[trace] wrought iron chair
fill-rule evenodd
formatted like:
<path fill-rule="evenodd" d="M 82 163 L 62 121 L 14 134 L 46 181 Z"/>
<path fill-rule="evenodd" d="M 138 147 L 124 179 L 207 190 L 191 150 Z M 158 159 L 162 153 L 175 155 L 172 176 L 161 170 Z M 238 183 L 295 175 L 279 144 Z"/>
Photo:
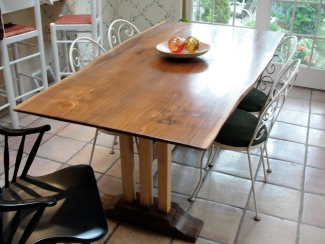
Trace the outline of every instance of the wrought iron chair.
<path fill-rule="evenodd" d="M 110 47 L 112 48 L 135 35 L 140 33 L 139 29 L 134 25 L 128 21 L 122 19 L 118 19 L 114 21 L 113 21 L 109 27 L 108 32 L 108 38 Z"/>
<path fill-rule="evenodd" d="M 59 242 L 88 243 L 99 240 L 104 237 L 108 230 L 106 218 L 104 213 L 93 170 L 90 165 L 79 165 L 68 167 L 47 175 L 35 177 L 27 174 L 35 157 L 43 136 L 45 132 L 50 130 L 50 125 L 45 125 L 37 128 L 15 129 L 8 129 L 0 126 L 0 134 L 5 137 L 3 165 L 4 163 L 4 185 L 1 190 L 0 201 L 0 212 L 2 221 L 0 239 L 0 243 L 55 243 Z M 15 162 L 10 162 L 11 157 L 8 144 L 12 137 L 21 137 L 21 142 L 16 157 Z M 27 138 L 34 135 L 37 137 L 25 163 L 24 162 L 24 145 Z"/>
<path fill-rule="evenodd" d="M 90 62 L 102 54 L 106 52 L 106 50 L 97 42 L 90 38 L 86 37 L 80 37 L 73 41 L 70 47 L 69 52 L 69 60 L 71 69 L 73 73 L 84 67 Z"/>
<path fill-rule="evenodd" d="M 13 128 L 19 128 L 19 121 L 17 112 L 12 111 L 17 101 L 25 99 L 27 97 L 48 87 L 47 75 L 46 71 L 43 39 L 40 6 L 39 0 L 27 0 L 23 1 L 17 0 L 0 0 L 1 10 L 1 20 L 4 13 L 14 12 L 29 8 L 34 8 L 34 14 L 32 17 L 35 21 L 35 26 L 26 26 L 22 24 L 16 24 L 10 23 L 4 24 L 3 29 L 4 33 L 3 38 L 0 43 L 2 65 L 4 77 L 5 89 L 0 89 L 0 95 L 6 97 L 8 102 L 0 107 L 0 110 L 9 107 L 10 114 Z M 41 73 L 41 77 L 35 77 L 30 74 L 36 70 L 31 70 L 30 73 L 23 72 L 20 67 L 20 63 L 28 64 L 26 63 L 33 61 L 40 67 Z M 29 39 L 34 38 L 37 40 L 37 44 L 33 44 Z M 13 79 L 11 69 L 14 65 L 15 78 Z M 29 52 L 18 52 L 22 50 L 18 47 L 23 47 Z M 13 84 L 17 81 L 18 90 L 15 92 L 15 85 Z M 36 61 L 38 57 L 40 61 Z"/>
<path fill-rule="evenodd" d="M 273 58 L 270 63 L 259 78 L 256 88 L 255 87 L 242 99 L 237 108 L 251 113 L 255 115 L 259 115 L 261 110 L 266 102 L 269 95 L 266 91 L 267 87 L 272 85 L 274 77 L 280 74 L 289 64 L 297 48 L 297 36 L 289 36 L 280 42 L 275 53 L 274 54 Z M 276 66 L 279 66 L 277 74 L 276 71 Z"/>
<path fill-rule="evenodd" d="M 73 41 L 70 47 L 69 54 L 70 67 L 73 73 L 77 71 L 85 66 L 94 59 L 107 51 L 98 43 L 90 38 L 84 37 L 80 37 Z M 118 134 L 112 131 L 96 128 L 95 136 L 92 148 L 90 159 L 90 164 L 91 164 L 96 143 L 98 134 L 100 132 L 115 136 L 112 144 L 112 148 L 110 152 L 111 154 L 115 154 L 114 148 L 117 143 Z"/>
<path fill-rule="evenodd" d="M 267 182 L 267 176 L 265 171 L 264 158 L 264 149 L 266 153 L 268 172 L 271 172 L 267 151 L 267 143 L 270 132 L 283 105 L 296 79 L 301 60 L 294 60 L 286 69 L 282 71 L 274 82 L 264 107 L 262 108 L 260 116 L 258 117 L 240 109 L 236 109 L 227 120 L 221 129 L 218 135 L 215 139 L 211 149 L 212 160 L 208 160 L 207 165 L 212 166 L 214 165 L 212 163 L 217 151 L 215 148 L 221 148 L 234 151 L 246 151 L 247 153 L 254 200 L 256 215 L 253 219 L 260 220 L 254 183 L 254 177 L 251 162 L 250 151 L 256 149 L 260 149 L 260 156 L 264 174 L 264 181 Z M 189 200 L 194 202 L 194 200 L 202 181 L 203 163 L 203 155 L 200 164 L 201 169 L 199 182 Z"/>
<path fill-rule="evenodd" d="M 56 81 L 60 81 L 62 76 L 67 76 L 72 74 L 72 72 L 69 68 L 68 51 L 68 45 L 72 43 L 75 38 L 72 37 L 72 34 L 66 35 L 69 33 L 73 33 L 73 36 L 78 36 L 79 33 L 91 33 L 91 38 L 102 45 L 102 29 L 101 0 L 90 0 L 90 14 L 81 14 L 61 15 L 55 22 L 50 24 L 51 38 L 52 48 L 54 60 L 54 70 Z M 58 47 L 60 43 L 62 46 L 62 51 L 64 64 L 63 65 L 64 69 L 62 71 L 60 64 L 59 50 Z M 62 32 L 59 39 L 57 35 L 57 31 Z"/>

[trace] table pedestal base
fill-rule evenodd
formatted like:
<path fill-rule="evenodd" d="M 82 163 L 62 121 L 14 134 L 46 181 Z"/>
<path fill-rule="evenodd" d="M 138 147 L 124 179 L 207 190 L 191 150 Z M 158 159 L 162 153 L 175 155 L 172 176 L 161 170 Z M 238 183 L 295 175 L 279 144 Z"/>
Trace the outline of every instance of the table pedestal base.
<path fill-rule="evenodd" d="M 154 202 L 150 208 L 145 207 L 140 205 L 140 203 L 137 199 L 133 203 L 125 202 L 121 196 L 122 195 L 116 196 L 104 195 L 102 198 L 102 202 L 104 207 L 105 213 L 107 217 L 122 221 L 131 224 L 160 233 L 184 240 L 190 242 L 196 242 L 204 222 L 200 219 L 194 217 L 184 210 L 176 203 L 172 202 L 170 211 L 167 213 L 162 212 L 157 209 L 157 198 L 154 198 Z"/>

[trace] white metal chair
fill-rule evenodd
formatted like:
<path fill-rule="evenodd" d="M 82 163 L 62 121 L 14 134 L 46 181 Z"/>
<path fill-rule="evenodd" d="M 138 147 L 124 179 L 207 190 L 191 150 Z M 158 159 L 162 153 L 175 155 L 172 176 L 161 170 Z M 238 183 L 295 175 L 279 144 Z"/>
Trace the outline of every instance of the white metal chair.
<path fill-rule="evenodd" d="M 295 60 L 282 72 L 274 82 L 269 96 L 267 101 L 262 109 L 260 116 L 258 117 L 240 109 L 236 109 L 230 116 L 224 124 L 212 145 L 211 155 L 212 161 L 208 160 L 207 165 L 212 166 L 214 165 L 212 163 L 217 151 L 215 148 L 221 148 L 234 151 L 247 151 L 249 168 L 255 207 L 256 215 L 253 219 L 260 220 L 254 183 L 254 177 L 252 169 L 250 153 L 253 150 L 260 149 L 260 157 L 264 174 L 264 181 L 267 182 L 267 178 L 265 170 L 264 159 L 264 149 L 265 151 L 269 172 L 271 172 L 267 151 L 267 143 L 269 135 L 279 113 L 296 79 L 301 60 Z M 202 182 L 203 162 L 203 156 L 200 163 L 201 169 L 199 182 L 189 200 L 194 201 L 195 197 Z"/>
<path fill-rule="evenodd" d="M 120 19 L 116 19 L 118 20 L 113 21 L 109 27 L 108 32 L 108 38 L 110 47 L 112 48 L 135 35 L 140 33 L 139 29 L 134 25 L 128 21 L 126 20 Z"/>
<path fill-rule="evenodd" d="M 1 57 L 4 76 L 5 89 L 0 89 L 0 95 L 6 97 L 8 102 L 4 105 L 0 107 L 0 110 L 9 107 L 12 125 L 15 129 L 19 127 L 19 123 L 18 114 L 12 110 L 15 107 L 18 100 L 22 100 L 31 95 L 48 87 L 48 84 L 46 70 L 42 29 L 42 26 L 39 0 L 0 0 L 1 12 L 1 19 L 3 14 L 17 11 L 29 8 L 34 8 L 35 27 L 33 26 L 26 26 L 19 24 L 8 23 L 3 26 L 4 34 L 0 47 L 1 47 Z M 31 73 L 36 70 L 31 70 L 29 74 L 22 71 L 19 64 L 24 61 L 25 66 L 28 67 L 28 61 L 37 57 L 39 58 L 39 65 L 41 72 L 41 78 L 32 76 Z M 18 44 L 25 47 L 28 54 L 23 57 L 19 53 Z M 25 42 L 26 39 L 37 38 L 37 43 L 36 45 L 31 42 Z M 12 64 L 15 68 L 15 79 L 13 79 L 11 71 Z M 17 80 L 18 90 L 15 89 L 16 86 L 14 80 Z M 10 60 L 10 56 L 13 56 L 12 60 Z M 17 17 L 17 22 L 20 20 Z M 12 55 L 10 53 L 12 50 Z"/>
<path fill-rule="evenodd" d="M 272 85 L 273 81 L 289 64 L 297 48 L 297 37 L 292 35 L 287 37 L 280 42 L 275 53 L 274 54 L 273 58 L 260 77 L 257 83 L 256 89 L 254 88 L 242 99 L 237 108 L 251 113 L 255 115 L 259 115 L 262 108 L 267 100 L 268 92 L 266 92 L 267 87 Z"/>
<path fill-rule="evenodd" d="M 84 37 L 80 37 L 73 41 L 70 47 L 69 54 L 70 67 L 73 73 L 76 72 L 85 66 L 94 59 L 107 51 L 98 43 L 90 38 Z M 114 147 L 117 143 L 118 133 L 104 129 L 96 128 L 96 130 L 93 144 L 90 159 L 90 164 L 91 164 L 96 143 L 98 134 L 100 132 L 114 136 L 114 138 L 110 153 L 115 154 Z"/>
<path fill-rule="evenodd" d="M 68 45 L 72 43 L 75 38 L 70 37 L 73 36 L 78 36 L 79 33 L 91 33 L 91 38 L 102 45 L 102 29 L 101 0 L 90 0 L 90 14 L 81 14 L 61 15 L 55 22 L 50 24 L 51 38 L 52 48 L 54 60 L 54 67 L 55 77 L 56 81 L 60 81 L 62 77 L 72 74 L 72 71 L 69 66 L 68 53 Z M 58 47 L 60 43 L 62 45 L 63 65 L 60 65 L 60 52 Z M 61 33 L 60 38 L 58 38 L 57 33 L 59 30 Z"/>

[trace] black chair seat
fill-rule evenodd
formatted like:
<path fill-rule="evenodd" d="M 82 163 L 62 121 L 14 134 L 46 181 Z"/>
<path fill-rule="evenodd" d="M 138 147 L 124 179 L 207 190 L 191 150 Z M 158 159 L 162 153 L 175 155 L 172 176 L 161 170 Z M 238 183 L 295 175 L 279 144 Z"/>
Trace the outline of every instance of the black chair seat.
<path fill-rule="evenodd" d="M 34 177 L 28 175 L 24 180 L 17 179 L 16 184 L 10 184 L 9 189 L 2 188 L 3 194 L 0 198 L 2 200 L 8 200 L 31 199 L 42 196 L 54 196 L 57 202 L 54 206 L 46 208 L 36 228 L 28 239 L 28 243 L 44 243 L 73 242 L 86 243 L 98 240 L 106 234 L 107 230 L 107 224 L 100 198 L 93 170 L 89 165 L 75 165 L 44 176 Z M 23 232 L 26 228 L 35 211 L 35 208 L 22 210 L 21 221 L 15 235 L 18 239 L 13 239 L 12 243 L 17 243 Z M 3 226 L 4 231 L 8 230 L 8 221 L 11 221 L 15 212 L 2 212 Z"/>
<path fill-rule="evenodd" d="M 251 140 L 256 129 L 259 119 L 255 116 L 245 111 L 238 109 L 236 109 L 230 116 L 224 124 L 215 140 L 215 142 L 229 146 L 236 147 L 248 147 Z M 260 129 L 262 130 L 265 129 L 265 131 L 261 137 L 253 142 L 252 145 L 257 145 L 265 141 L 267 137 L 267 129 L 265 125 Z"/>
<path fill-rule="evenodd" d="M 265 103 L 267 96 L 265 93 L 260 90 L 256 88 L 253 88 L 242 100 L 237 107 L 239 109 L 249 112 L 260 112 L 262 108 Z"/>

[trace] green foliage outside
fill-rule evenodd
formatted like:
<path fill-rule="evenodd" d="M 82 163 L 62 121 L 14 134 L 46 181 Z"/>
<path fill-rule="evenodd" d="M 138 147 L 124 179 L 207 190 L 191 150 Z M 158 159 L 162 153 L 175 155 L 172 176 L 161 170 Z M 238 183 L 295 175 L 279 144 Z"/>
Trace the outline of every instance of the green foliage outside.
<path fill-rule="evenodd" d="M 300 3 L 296 4 L 295 16 L 293 16 L 294 5 L 294 1 L 272 1 L 271 18 L 269 29 L 273 31 L 281 31 L 285 33 L 289 33 L 298 34 L 314 36 L 315 32 L 321 37 L 325 37 L 325 6 L 323 5 L 320 10 L 320 16 L 318 25 L 318 29 L 316 29 L 317 18 L 320 5 L 309 3 Z M 229 4 L 229 0 L 193 0 L 194 18 L 197 21 L 212 23 L 221 23 L 228 24 L 231 17 L 231 10 Z M 325 41 L 317 38 L 314 44 L 313 39 L 307 38 L 299 38 L 298 45 L 298 49 L 293 58 L 300 58 L 303 64 L 325 69 Z M 243 25 L 254 28 L 255 26 L 255 20 L 253 19 L 248 21 Z M 215 7 L 214 14 L 212 17 L 212 1 L 215 1 Z M 247 0 L 246 4 L 251 1 Z M 240 0 L 236 2 L 242 2 Z"/>
<path fill-rule="evenodd" d="M 320 10 L 320 16 L 318 30 L 316 28 L 316 23 L 319 9 L 319 5 L 313 4 L 297 4 L 292 29 L 292 34 L 300 34 L 313 36 L 315 32 L 320 36 L 325 37 L 325 9 L 323 6 Z M 325 42 L 318 41 L 316 46 L 315 44 L 312 58 L 311 55 L 313 47 L 313 40 L 309 38 L 299 38 L 297 50 L 293 58 L 295 59 L 297 58 L 301 59 L 302 63 L 306 65 L 310 64 L 311 67 L 325 68 Z M 271 14 L 271 18 L 275 19 L 272 24 L 276 23 L 280 29 L 274 31 L 282 31 L 286 33 L 290 33 L 291 26 L 293 17 L 293 9 L 294 5 L 293 2 L 279 1 L 273 1 L 272 6 Z M 274 30 L 274 26 L 270 25 L 270 30 Z"/>
<path fill-rule="evenodd" d="M 274 23 L 270 23 L 269 29 L 272 31 L 279 31 L 282 29 L 277 25 L 279 24 Z M 245 24 L 246 27 L 250 27 L 254 28 L 255 26 L 255 19 L 250 19 L 252 20 L 247 21 Z"/>
<path fill-rule="evenodd" d="M 194 0 L 195 10 L 194 16 L 196 21 L 208 22 L 213 23 L 228 23 L 230 19 L 230 11 L 229 0 Z M 215 2 L 214 16 L 212 16 L 212 1 L 216 1 Z"/>
<path fill-rule="evenodd" d="M 296 7 L 294 22 L 293 29 L 293 33 L 298 34 L 310 35 L 314 35 L 315 30 L 316 26 L 316 20 L 317 18 L 319 5 L 313 4 L 297 4 Z M 278 21 L 278 24 L 282 27 L 285 32 L 289 32 L 293 13 L 293 8 L 294 6 L 292 2 L 273 2 L 271 14 L 271 17 L 276 17 Z M 325 17 L 325 12 L 322 7 L 320 19 L 323 20 Z M 320 27 L 325 27 L 325 22 L 320 20 Z"/>

